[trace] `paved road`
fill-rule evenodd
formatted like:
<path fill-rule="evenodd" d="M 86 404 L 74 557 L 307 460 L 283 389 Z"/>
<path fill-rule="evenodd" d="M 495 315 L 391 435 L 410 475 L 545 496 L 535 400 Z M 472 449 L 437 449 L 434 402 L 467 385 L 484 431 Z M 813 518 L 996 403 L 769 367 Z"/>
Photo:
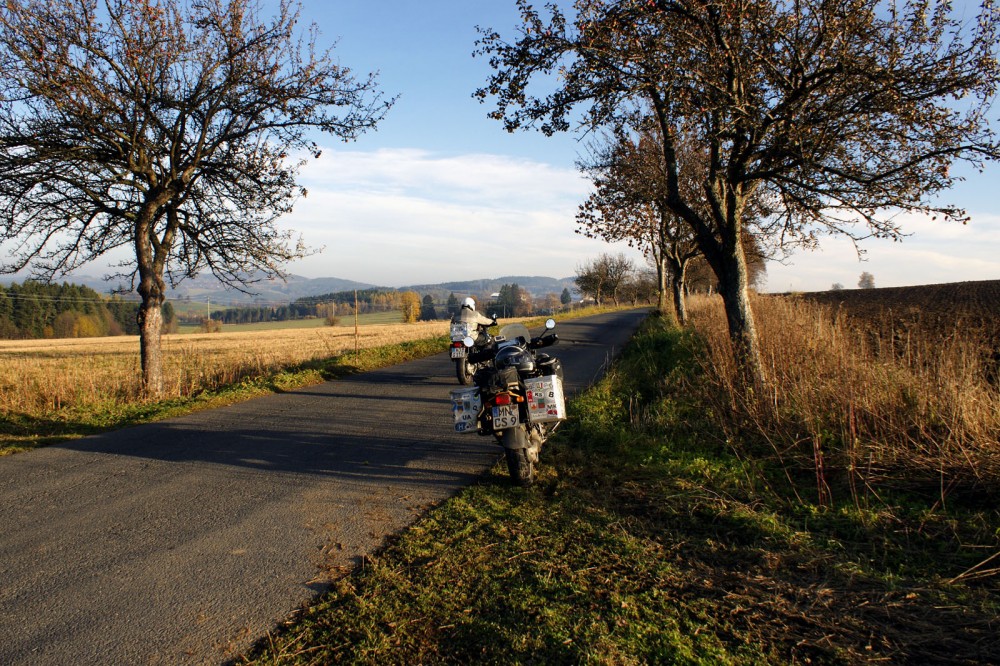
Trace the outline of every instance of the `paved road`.
<path fill-rule="evenodd" d="M 0 458 L 0 662 L 3 666 L 60 664 L 220 664 L 237 655 L 326 587 L 331 576 L 348 568 L 435 503 L 476 480 L 498 460 L 501 450 L 486 437 L 453 434 L 447 393 L 457 387 L 451 362 L 441 355 L 284 394 Z M 550 352 L 562 358 L 569 392 L 579 390 L 598 376 L 609 356 L 621 348 L 645 313 L 635 311 L 594 316 L 557 326 L 562 342 Z"/>

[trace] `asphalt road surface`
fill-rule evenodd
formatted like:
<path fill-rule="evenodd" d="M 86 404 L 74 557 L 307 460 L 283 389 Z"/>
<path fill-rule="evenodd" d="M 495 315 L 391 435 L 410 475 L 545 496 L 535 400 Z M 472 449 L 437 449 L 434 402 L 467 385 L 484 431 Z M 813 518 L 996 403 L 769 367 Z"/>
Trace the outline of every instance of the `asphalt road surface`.
<path fill-rule="evenodd" d="M 332 576 L 345 571 L 433 505 L 484 475 L 503 453 L 489 438 L 453 432 L 448 391 L 458 387 L 452 362 L 443 354 L 287 393 L 0 458 L 0 664 L 42 666 L 52 664 L 221 664 L 233 659 L 328 586 Z M 557 325 L 561 344 L 546 351 L 561 358 L 570 394 L 590 384 L 636 328 L 645 310 L 594 316 Z"/>

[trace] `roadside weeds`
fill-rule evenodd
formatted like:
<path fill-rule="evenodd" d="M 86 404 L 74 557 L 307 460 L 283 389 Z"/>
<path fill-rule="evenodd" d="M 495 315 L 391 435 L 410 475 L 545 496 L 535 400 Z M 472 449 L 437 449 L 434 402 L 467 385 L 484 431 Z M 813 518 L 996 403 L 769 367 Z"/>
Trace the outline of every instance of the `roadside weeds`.
<path fill-rule="evenodd" d="M 1000 517 L 995 508 L 952 502 L 945 511 L 899 489 L 883 494 L 881 504 L 861 509 L 849 502 L 820 506 L 796 495 L 783 470 L 768 461 L 740 457 L 691 389 L 699 380 L 700 341 L 692 334 L 670 329 L 653 316 L 602 381 L 570 404 L 571 421 L 545 446 L 539 482 L 530 490 L 511 487 L 501 466 L 424 517 L 262 643 L 242 662 L 249 664 L 500 663 L 609 664 L 986 663 L 1000 661 L 1000 586 L 981 563 L 1000 549 Z"/>

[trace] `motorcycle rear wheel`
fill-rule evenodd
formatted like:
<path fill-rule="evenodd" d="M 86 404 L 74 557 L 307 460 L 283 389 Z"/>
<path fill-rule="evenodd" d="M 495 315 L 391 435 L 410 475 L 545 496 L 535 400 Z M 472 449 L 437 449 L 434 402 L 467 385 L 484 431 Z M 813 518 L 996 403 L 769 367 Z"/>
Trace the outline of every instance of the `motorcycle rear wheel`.
<path fill-rule="evenodd" d="M 468 385 L 476 369 L 466 359 L 462 358 L 463 359 L 455 359 L 456 371 L 456 375 L 458 382 L 462 385 Z"/>
<path fill-rule="evenodd" d="M 527 446 L 527 436 L 522 427 L 507 428 L 503 435 L 502 442 L 504 447 L 507 466 L 512 481 L 523 487 L 531 486 L 535 482 L 536 471 L 535 466 Z"/>

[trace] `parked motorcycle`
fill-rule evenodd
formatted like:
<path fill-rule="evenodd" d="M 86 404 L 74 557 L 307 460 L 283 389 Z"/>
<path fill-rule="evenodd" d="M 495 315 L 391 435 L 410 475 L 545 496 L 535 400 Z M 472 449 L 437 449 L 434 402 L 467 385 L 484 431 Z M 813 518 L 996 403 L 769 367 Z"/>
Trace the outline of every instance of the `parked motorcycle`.
<path fill-rule="evenodd" d="M 462 341 L 469 351 L 467 357 L 471 362 L 482 364 L 473 376 L 475 387 L 451 391 L 456 432 L 476 432 L 484 436 L 492 435 L 503 448 L 510 477 L 519 485 L 530 486 L 535 480 L 540 451 L 547 438 L 566 417 L 562 367 L 558 359 L 537 351 L 557 343 L 558 335 L 548 333 L 533 339 L 523 323 L 505 325 L 488 348 L 472 351 L 474 341 L 469 337 Z M 549 318 L 545 325 L 546 333 L 554 328 L 555 321 Z"/>
<path fill-rule="evenodd" d="M 489 333 L 487 327 L 467 322 L 453 322 L 450 326 L 450 357 L 455 363 L 457 380 L 462 385 L 468 385 L 480 364 L 469 360 L 469 353 L 481 351 L 493 345 L 493 338 Z M 465 345 L 465 339 L 470 338 L 474 341 L 471 347 Z"/>

